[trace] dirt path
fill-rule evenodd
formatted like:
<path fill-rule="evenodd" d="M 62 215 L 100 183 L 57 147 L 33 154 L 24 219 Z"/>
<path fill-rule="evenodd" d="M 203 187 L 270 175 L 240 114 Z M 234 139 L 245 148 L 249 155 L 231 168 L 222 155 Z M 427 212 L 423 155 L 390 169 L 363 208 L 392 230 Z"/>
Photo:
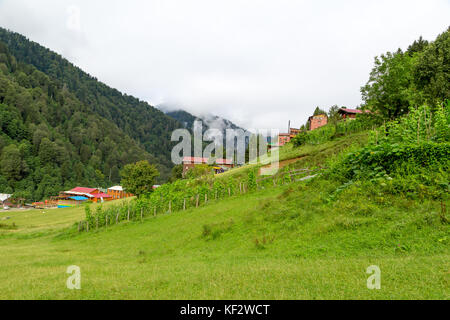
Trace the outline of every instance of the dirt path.
<path fill-rule="evenodd" d="M 300 157 L 291 159 L 284 160 L 280 162 L 279 163 L 279 168 L 282 168 L 298 161 L 302 159 L 306 158 L 306 156 L 304 156 Z M 262 167 L 263 168 L 270 168 L 271 166 L 271 164 L 267 165 Z"/>
<path fill-rule="evenodd" d="M 279 169 L 280 169 L 291 164 L 296 162 L 302 159 L 306 158 L 306 156 L 302 156 L 302 157 L 295 158 L 284 160 L 279 162 Z M 260 168 L 259 172 L 259 176 L 261 173 L 261 169 L 264 168 L 270 168 L 271 166 L 271 164 L 267 165 L 266 165 Z"/>

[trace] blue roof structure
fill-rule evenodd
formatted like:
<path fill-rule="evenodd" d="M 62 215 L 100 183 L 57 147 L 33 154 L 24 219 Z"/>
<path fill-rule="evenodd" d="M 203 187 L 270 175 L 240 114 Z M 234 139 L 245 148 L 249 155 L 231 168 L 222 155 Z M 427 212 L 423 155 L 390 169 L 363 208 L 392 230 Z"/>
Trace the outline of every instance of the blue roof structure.
<path fill-rule="evenodd" d="M 73 196 L 75 197 L 71 197 L 69 198 L 77 201 L 81 201 L 88 200 L 88 198 L 81 196 Z"/>

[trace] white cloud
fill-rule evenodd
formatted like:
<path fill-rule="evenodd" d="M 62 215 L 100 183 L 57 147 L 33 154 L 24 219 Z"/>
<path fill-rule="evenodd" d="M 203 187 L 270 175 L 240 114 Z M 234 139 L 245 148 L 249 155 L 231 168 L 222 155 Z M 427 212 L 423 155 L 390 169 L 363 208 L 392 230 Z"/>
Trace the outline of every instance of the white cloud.
<path fill-rule="evenodd" d="M 21 33 L 63 55 L 89 73 L 110 85 L 154 104 L 164 103 L 184 106 L 186 110 L 197 114 L 214 113 L 247 128 L 285 128 L 289 119 L 295 127 L 303 124 L 317 105 L 326 108 L 334 104 L 355 106 L 360 103 L 360 88 L 367 80 L 374 56 L 399 47 L 404 49 L 421 35 L 430 41 L 447 28 L 450 14 L 450 2 L 446 0 L 349 1 L 235 0 L 222 1 L 216 0 L 103 1 L 73 0 L 0 0 L 0 25 Z M 80 25 L 76 28 L 67 28 L 71 6 L 80 7 Z"/>

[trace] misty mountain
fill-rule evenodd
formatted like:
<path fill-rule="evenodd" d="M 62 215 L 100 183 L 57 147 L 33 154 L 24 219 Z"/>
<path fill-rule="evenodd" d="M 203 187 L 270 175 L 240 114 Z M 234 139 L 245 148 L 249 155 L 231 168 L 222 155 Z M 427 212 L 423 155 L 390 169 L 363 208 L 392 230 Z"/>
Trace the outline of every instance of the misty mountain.
<path fill-rule="evenodd" d="M 74 65 L 62 56 L 15 32 L 0 28 L 0 41 L 5 44 L 9 52 L 19 64 L 25 64 L 30 65 L 50 78 L 55 85 L 55 90 L 65 90 L 71 92 L 84 106 L 86 111 L 108 120 L 115 124 L 122 132 L 137 142 L 143 149 L 154 157 L 161 168 L 163 177 L 167 177 L 172 166 L 170 155 L 172 144 L 170 140 L 172 131 L 179 128 L 181 124 L 158 109 L 139 99 L 121 92 L 108 86 Z"/>
<path fill-rule="evenodd" d="M 176 120 L 182 124 L 186 129 L 192 130 L 194 122 L 198 120 L 202 121 L 203 127 L 203 131 L 210 129 L 218 129 L 224 132 L 227 129 L 241 129 L 245 131 L 246 130 L 238 126 L 229 120 L 220 117 L 215 115 L 209 114 L 200 116 L 196 116 L 186 111 L 182 110 L 178 110 L 174 111 L 166 111 L 166 115 Z"/>

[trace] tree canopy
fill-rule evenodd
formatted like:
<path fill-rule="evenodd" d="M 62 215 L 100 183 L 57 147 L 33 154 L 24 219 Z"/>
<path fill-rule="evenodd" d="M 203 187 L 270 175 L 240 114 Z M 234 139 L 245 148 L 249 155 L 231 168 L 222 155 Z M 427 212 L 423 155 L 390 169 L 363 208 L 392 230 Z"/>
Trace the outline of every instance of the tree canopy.
<path fill-rule="evenodd" d="M 155 183 L 156 179 L 159 175 L 159 173 L 155 166 L 151 165 L 148 161 L 140 161 L 134 164 L 127 164 L 121 172 L 122 179 L 121 184 L 126 191 L 136 195 L 138 198 L 145 194 L 152 192 L 152 188 Z"/>
<path fill-rule="evenodd" d="M 388 52 L 375 59 L 375 64 L 370 74 L 369 80 L 365 86 L 360 89 L 366 107 L 387 119 L 393 119 L 406 114 L 411 106 L 419 106 L 426 103 L 433 108 L 438 104 L 450 98 L 450 28 L 436 38 L 434 42 L 429 43 L 421 38 L 413 43 L 405 53 L 399 49 L 395 52 Z"/>

